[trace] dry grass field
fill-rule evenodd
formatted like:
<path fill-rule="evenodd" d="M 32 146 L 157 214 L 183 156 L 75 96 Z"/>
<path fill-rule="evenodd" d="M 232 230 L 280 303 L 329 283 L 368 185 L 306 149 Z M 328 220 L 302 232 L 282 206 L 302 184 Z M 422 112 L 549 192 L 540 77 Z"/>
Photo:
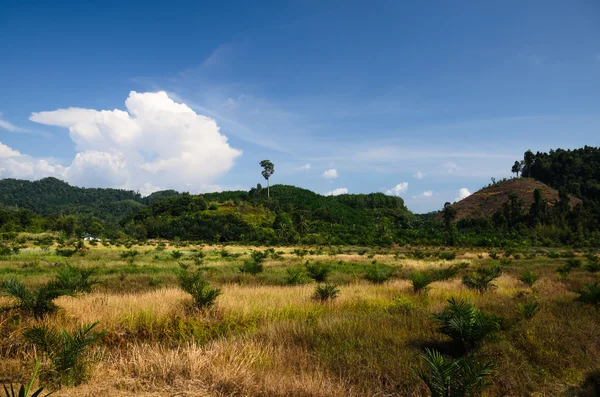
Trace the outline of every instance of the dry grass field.
<path fill-rule="evenodd" d="M 55 255 L 54 251 L 30 247 L 0 260 L 0 280 L 19 279 L 32 288 L 50 280 L 65 263 L 83 268 L 94 268 L 99 282 L 91 292 L 57 298 L 58 311 L 39 320 L 20 310 L 0 312 L 0 383 L 27 383 L 37 359 L 43 359 L 39 384 L 61 396 L 427 396 L 430 392 L 415 372 L 424 368 L 421 353 L 428 347 L 453 355 L 450 339 L 438 331 L 439 325 L 431 316 L 445 309 L 449 298 L 466 299 L 482 311 L 506 318 L 501 330 L 472 353 L 474 359 L 494 362 L 491 384 L 482 393 L 488 396 L 595 396 L 591 382 L 600 366 L 600 310 L 594 305 L 574 301 L 578 289 L 597 280 L 597 275 L 581 266 L 573 268 L 564 279 L 555 270 L 573 260 L 572 253 L 550 253 L 546 250 L 502 253 L 494 260 L 485 252 L 459 250 L 455 259 L 439 260 L 439 250 L 328 248 L 278 248 L 263 262 L 264 270 L 254 275 L 238 270 L 252 251 L 263 250 L 268 247 L 178 247 L 135 246 L 128 249 L 138 251 L 133 260 L 121 257 L 126 248 L 96 245 L 66 258 Z M 69 331 L 96 321 L 96 330 L 107 330 L 101 340 L 85 351 L 86 375 L 82 384 L 58 386 L 52 377 L 52 361 L 24 337 L 24 330 L 40 323 Z M 222 290 L 211 309 L 193 309 L 191 296 L 178 287 L 177 275 L 184 267 L 188 272 L 200 270 L 211 285 Z M 304 275 L 292 284 L 289 269 L 305 270 L 305 262 L 327 264 L 331 270 L 327 282 L 338 286 L 339 296 L 324 302 L 312 299 L 316 283 Z M 493 282 L 496 287 L 482 293 L 466 287 L 460 279 L 482 266 L 500 263 L 503 274 Z M 445 280 L 432 282 L 424 292 L 414 294 L 410 274 L 444 269 L 460 264 L 458 273 Z M 365 278 L 371 268 L 385 269 L 393 276 L 387 281 L 376 283 Z M 540 310 L 528 319 L 516 308 L 534 300 Z M 540 277 L 531 288 L 518 279 L 521 273 L 527 269 Z M 10 297 L 1 297 L 0 306 L 15 303 Z M 200 260 L 194 260 L 200 250 L 206 255 Z M 584 266 L 587 258 L 575 253 Z"/>

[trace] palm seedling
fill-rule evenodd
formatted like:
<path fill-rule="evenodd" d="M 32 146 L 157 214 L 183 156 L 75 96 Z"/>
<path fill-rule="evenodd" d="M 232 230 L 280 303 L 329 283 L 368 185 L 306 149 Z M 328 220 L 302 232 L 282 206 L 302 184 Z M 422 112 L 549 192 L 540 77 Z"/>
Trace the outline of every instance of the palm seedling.
<path fill-rule="evenodd" d="M 35 366 L 34 371 L 32 375 L 30 380 L 27 385 L 21 384 L 19 388 L 16 391 L 11 383 L 10 387 L 3 384 L 4 394 L 5 397 L 42 397 L 43 387 L 33 391 L 33 385 L 37 376 L 39 369 L 40 365 L 40 361 L 38 361 Z M 51 393 L 47 393 L 43 397 L 48 397 Z M 32 394 L 29 393 L 32 392 Z"/>
<path fill-rule="evenodd" d="M 307 261 L 305 265 L 308 275 L 312 278 L 317 282 L 322 282 L 326 281 L 327 277 L 331 272 L 330 266 L 318 263 L 312 264 Z"/>
<path fill-rule="evenodd" d="M 600 287 L 597 282 L 593 284 L 585 284 L 583 288 L 577 291 L 576 291 L 580 296 L 575 299 L 577 301 L 593 305 L 597 307 L 600 306 Z"/>
<path fill-rule="evenodd" d="M 568 277 L 568 276 L 572 269 L 571 267 L 567 265 L 562 265 L 564 266 L 559 266 L 556 270 L 559 276 L 562 280 L 566 280 Z"/>
<path fill-rule="evenodd" d="M 415 272 L 410 275 L 410 279 L 412 284 L 414 294 L 418 294 L 423 293 L 427 291 L 429 284 L 434 281 L 429 274 L 424 272 Z"/>
<path fill-rule="evenodd" d="M 96 273 L 96 269 L 92 268 L 82 268 L 69 265 L 59 270 L 56 276 L 56 283 L 58 287 L 66 291 L 69 291 L 73 293 L 85 293 L 90 292 L 93 286 L 99 283 L 99 281 L 93 277 Z"/>
<path fill-rule="evenodd" d="M 324 302 L 334 299 L 338 296 L 340 291 L 336 285 L 330 284 L 320 284 L 316 286 L 315 291 L 313 295 L 313 299 Z"/>
<path fill-rule="evenodd" d="M 179 275 L 179 284 L 182 289 L 191 295 L 194 301 L 194 306 L 199 309 L 209 308 L 213 306 L 218 296 L 222 294 L 220 288 L 211 288 L 208 282 L 201 273 L 200 271 L 192 272 L 182 271 Z"/>
<path fill-rule="evenodd" d="M 539 304 L 535 301 L 528 301 L 530 302 L 523 303 L 518 305 L 517 308 L 518 313 L 523 317 L 527 319 L 532 319 L 539 310 Z"/>
<path fill-rule="evenodd" d="M 58 307 L 53 301 L 59 297 L 73 294 L 73 292 L 64 289 L 56 282 L 52 281 L 41 286 L 36 290 L 29 289 L 22 281 L 14 279 L 10 279 L 2 284 L 3 290 L 2 295 L 12 298 L 16 301 L 13 305 L 2 307 L 0 311 L 19 310 L 31 314 L 37 319 L 41 318 L 56 311 Z"/>
<path fill-rule="evenodd" d="M 586 270 L 591 273 L 595 273 L 600 272 L 600 262 L 596 261 L 590 261 L 584 266 L 585 270 Z"/>
<path fill-rule="evenodd" d="M 304 284 L 306 279 L 304 271 L 302 268 L 289 268 L 285 270 L 287 274 L 285 280 L 285 284 L 288 285 L 295 285 Z"/>
<path fill-rule="evenodd" d="M 521 273 L 519 277 L 519 280 L 525 284 L 531 288 L 538 279 L 539 278 L 537 274 L 529 270 L 526 270 Z"/>
<path fill-rule="evenodd" d="M 388 281 L 392 276 L 392 269 L 386 267 L 378 266 L 373 266 L 368 269 L 365 276 L 366 279 L 376 284 L 381 284 Z"/>
<path fill-rule="evenodd" d="M 463 351 L 468 351 L 479 347 L 482 342 L 494 336 L 500 329 L 504 319 L 491 314 L 486 313 L 478 309 L 467 301 L 451 298 L 448 302 L 448 306 L 441 312 L 433 315 L 433 317 L 440 325 L 438 329 L 439 332 L 450 337 Z"/>
<path fill-rule="evenodd" d="M 489 289 L 497 286 L 491 282 L 501 276 L 502 272 L 502 268 L 498 265 L 488 267 L 482 267 L 470 275 L 463 276 L 463 283 L 467 288 L 476 290 L 482 294 Z"/>
<path fill-rule="evenodd" d="M 87 367 L 85 352 L 90 346 L 100 341 L 107 331 L 96 332 L 92 329 L 99 323 L 92 323 L 80 327 L 71 333 L 63 329 L 59 330 L 53 327 L 49 327 L 45 325 L 38 325 L 24 330 L 23 334 L 26 340 L 30 342 L 45 354 L 52 364 L 52 369 L 49 375 L 50 380 L 62 385 L 76 385 L 81 383 L 85 379 Z"/>
<path fill-rule="evenodd" d="M 421 356 L 426 368 L 419 370 L 413 370 L 421 379 L 429 389 L 432 397 L 475 396 L 480 395 L 482 390 L 491 385 L 489 378 L 492 375 L 494 366 L 491 362 L 481 362 L 467 357 L 456 359 L 446 358 L 435 350 L 426 349 Z"/>

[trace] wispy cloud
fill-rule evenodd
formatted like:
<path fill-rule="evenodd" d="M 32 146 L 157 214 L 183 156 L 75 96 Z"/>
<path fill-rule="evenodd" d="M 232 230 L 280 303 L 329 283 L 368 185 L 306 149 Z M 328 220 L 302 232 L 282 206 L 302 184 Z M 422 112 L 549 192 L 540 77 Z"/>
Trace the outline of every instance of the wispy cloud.
<path fill-rule="evenodd" d="M 413 177 L 417 179 L 421 179 L 426 175 L 423 172 L 419 171 L 417 171 L 414 175 L 413 173 Z"/>
<path fill-rule="evenodd" d="M 312 164 L 309 163 L 305 164 L 296 168 L 297 171 L 307 171 L 311 169 L 311 165 Z"/>
<path fill-rule="evenodd" d="M 13 133 L 30 133 L 31 131 L 27 129 L 19 127 L 3 119 L 2 118 L 2 113 L 0 113 L 0 128 Z"/>

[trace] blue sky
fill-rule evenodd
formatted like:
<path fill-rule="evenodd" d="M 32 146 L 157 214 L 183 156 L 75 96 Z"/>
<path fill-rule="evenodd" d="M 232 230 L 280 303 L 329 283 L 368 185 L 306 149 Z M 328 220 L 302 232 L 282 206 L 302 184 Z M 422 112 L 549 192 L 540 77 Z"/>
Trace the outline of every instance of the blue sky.
<path fill-rule="evenodd" d="M 511 164 L 527 149 L 535 151 L 599 144 L 600 108 L 600 2 L 574 1 L 440 1 L 418 2 L 389 1 L 153 2 L 138 5 L 131 2 L 0 2 L 0 177 L 38 178 L 53 175 L 77 185 L 122 187 L 148 192 L 164 187 L 197 192 L 219 189 L 248 188 L 262 182 L 258 162 L 268 157 L 277 167 L 271 182 L 297 185 L 323 194 L 383 192 L 402 196 L 410 210 L 428 213 L 487 184 L 491 178 L 509 177 Z"/>

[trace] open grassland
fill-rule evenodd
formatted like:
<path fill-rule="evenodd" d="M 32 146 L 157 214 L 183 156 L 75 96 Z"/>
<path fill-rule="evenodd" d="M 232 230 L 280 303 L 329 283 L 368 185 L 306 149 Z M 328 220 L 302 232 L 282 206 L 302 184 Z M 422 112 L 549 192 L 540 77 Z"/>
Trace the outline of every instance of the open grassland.
<path fill-rule="evenodd" d="M 98 243 L 66 257 L 56 255 L 55 248 L 24 247 L 18 254 L 0 257 L 0 280 L 18 279 L 33 288 L 52 279 L 65 264 L 94 269 L 100 282 L 92 292 L 57 298 L 58 312 L 39 320 L 18 311 L 0 312 L 0 382 L 25 383 L 41 353 L 25 340 L 23 330 L 41 323 L 72 331 L 82 324 L 99 322 L 98 328 L 108 330 L 100 342 L 90 349 L 87 378 L 81 385 L 60 387 L 55 396 L 393 396 L 427 396 L 429 391 L 413 370 L 423 368 L 421 354 L 425 348 L 433 348 L 451 356 L 456 353 L 431 316 L 445 308 L 449 298 L 466 299 L 482 310 L 505 318 L 507 325 L 494 337 L 484 343 L 472 357 L 496 363 L 490 385 L 483 393 L 489 396 L 558 396 L 595 395 L 583 385 L 600 367 L 600 312 L 596 306 L 573 301 L 579 294 L 572 292 L 597 281 L 597 274 L 576 266 L 562 279 L 555 270 L 575 259 L 587 260 L 580 253 L 539 251 L 495 253 L 457 250 L 444 261 L 439 249 L 403 249 L 319 248 L 312 247 L 274 248 L 263 262 L 264 269 L 254 275 L 239 271 L 252 252 L 268 247 L 214 246 L 159 246 L 105 247 Z M 183 269 L 202 272 L 211 285 L 221 287 L 221 294 L 211 309 L 192 309 L 192 297 L 178 287 L 177 274 Z M 330 266 L 327 282 L 338 285 L 339 296 L 324 303 L 311 299 L 317 284 L 306 275 L 306 262 Z M 502 265 L 502 275 L 493 282 L 497 286 L 482 293 L 467 288 L 460 279 L 480 266 Z M 445 269 L 460 264 L 458 273 L 445 280 L 432 282 L 427 290 L 414 294 L 410 274 Z M 373 269 L 382 269 L 391 275 L 391 279 L 376 284 L 365 277 Z M 527 319 L 517 309 L 518 305 L 536 301 L 540 312 Z M 524 270 L 532 271 L 540 278 L 530 287 L 518 279 Z M 50 367 L 47 359 L 42 364 L 41 386 Z M 0 306 L 13 303 L 10 297 L 0 298 Z M 303 274 L 291 282 L 292 269 Z M 134 250 L 138 253 L 125 258 L 123 252 Z"/>

